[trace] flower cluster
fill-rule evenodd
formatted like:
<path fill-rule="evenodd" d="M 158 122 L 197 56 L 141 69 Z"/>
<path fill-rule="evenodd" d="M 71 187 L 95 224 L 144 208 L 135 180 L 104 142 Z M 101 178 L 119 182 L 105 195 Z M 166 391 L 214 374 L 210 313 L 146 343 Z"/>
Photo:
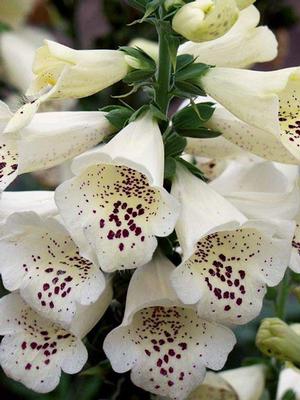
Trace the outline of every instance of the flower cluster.
<path fill-rule="evenodd" d="M 87 362 L 87 351 L 82 340 L 101 319 L 112 300 L 114 276 L 125 270 L 134 270 L 128 289 L 123 321 L 105 337 L 103 349 L 114 370 L 120 374 L 129 370 L 134 384 L 156 395 L 176 400 L 203 398 L 211 389 L 228 391 L 228 398 L 242 398 L 243 384 L 234 384 L 234 371 L 206 375 L 206 369 L 221 370 L 236 342 L 233 327 L 247 323 L 259 315 L 267 288 L 279 285 L 288 267 L 300 273 L 300 199 L 298 166 L 300 162 L 300 67 L 262 73 L 242 68 L 273 59 L 277 53 L 277 41 L 268 27 L 258 27 L 259 13 L 251 1 L 225 0 L 167 1 L 131 2 L 145 13 L 143 20 L 156 24 L 160 44 L 139 40 L 120 50 L 75 50 L 48 39 L 35 53 L 32 78 L 27 91 L 28 100 L 14 114 L 3 101 L 0 105 L 1 142 L 0 147 L 0 271 L 4 288 L 11 292 L 0 299 L 0 334 L 4 336 L 0 345 L 0 364 L 7 375 L 37 392 L 46 393 L 57 386 L 62 371 L 71 374 L 79 372 Z M 40 112 L 39 107 L 51 100 L 77 99 L 91 95 L 123 79 L 136 90 L 145 88 L 150 102 L 136 111 L 125 105 L 112 106 L 96 111 L 66 111 Z M 66 160 L 71 160 L 72 177 L 60 184 L 54 192 L 10 192 L 5 190 L 18 175 L 59 165 Z M 252 387 L 259 392 L 264 389 L 264 367 L 251 367 Z M 183 105 L 168 119 L 169 103 L 178 97 Z M 14 33 L 4 33 L 3 42 L 12 39 Z"/>

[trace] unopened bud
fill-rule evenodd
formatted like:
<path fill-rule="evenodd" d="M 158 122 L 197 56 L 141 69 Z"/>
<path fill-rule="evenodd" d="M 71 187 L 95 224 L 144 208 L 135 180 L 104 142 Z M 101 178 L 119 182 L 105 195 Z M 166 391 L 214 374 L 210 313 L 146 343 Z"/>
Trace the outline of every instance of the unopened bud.
<path fill-rule="evenodd" d="M 236 0 L 196 0 L 181 7 L 175 15 L 172 22 L 173 29 L 184 37 L 194 42 L 200 42 L 213 40 L 223 35 L 231 28 L 238 18 L 239 10 L 235 1 Z"/>
<path fill-rule="evenodd" d="M 274 357 L 281 361 L 289 361 L 300 365 L 300 336 L 296 333 L 294 329 L 278 318 L 268 318 L 263 320 L 256 336 L 256 344 L 261 352 L 270 357 Z"/>
<path fill-rule="evenodd" d="M 181 0 L 165 0 L 164 5 L 164 6 L 167 12 L 168 11 L 171 9 L 171 8 L 184 5 L 185 3 Z"/>

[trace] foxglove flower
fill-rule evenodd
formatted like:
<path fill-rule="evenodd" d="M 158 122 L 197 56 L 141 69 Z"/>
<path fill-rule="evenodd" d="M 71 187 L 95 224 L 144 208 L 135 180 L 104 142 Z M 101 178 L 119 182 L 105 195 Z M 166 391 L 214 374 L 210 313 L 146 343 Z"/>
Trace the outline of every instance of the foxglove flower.
<path fill-rule="evenodd" d="M 278 169 L 274 163 L 263 161 L 247 164 L 237 161 L 232 161 L 221 175 L 211 182 L 210 186 L 228 200 L 245 215 L 249 218 L 276 219 L 276 218 L 294 220 L 299 211 L 300 195 L 298 180 L 294 180 L 290 181 L 286 175 Z M 293 166 L 288 167 L 297 171 L 299 167 Z"/>
<path fill-rule="evenodd" d="M 256 140 L 259 135 L 264 140 L 264 144 L 269 142 L 269 137 L 275 139 L 284 146 L 289 153 L 299 162 L 300 158 L 300 128 L 299 110 L 300 82 L 300 68 L 291 68 L 269 72 L 264 72 L 216 67 L 211 69 L 201 80 L 201 84 L 207 93 L 243 122 L 232 118 L 230 113 L 220 113 L 223 120 L 220 130 L 232 129 L 236 132 L 237 124 L 240 132 L 239 136 L 252 136 Z"/>
<path fill-rule="evenodd" d="M 96 301 L 105 287 L 105 279 L 99 267 L 80 255 L 79 250 L 64 227 L 57 220 L 50 218 L 41 218 L 33 212 L 12 214 L 6 221 L 5 225 L 1 227 L 0 248 L 0 270 L 5 288 L 11 291 L 20 290 L 20 295 L 33 309 L 44 317 L 56 322 L 69 325 L 76 314 L 77 304 L 90 305 Z"/>
<path fill-rule="evenodd" d="M 221 369 L 235 343 L 235 338 L 233 334 L 228 328 L 199 318 L 194 308 L 185 306 L 179 301 L 169 283 L 170 275 L 175 268 L 163 255 L 157 255 L 150 263 L 136 270 L 129 285 L 124 318 L 122 324 L 109 333 L 104 342 L 104 350 L 116 372 L 121 373 L 131 370 L 131 378 L 134 384 L 150 392 L 176 400 L 183 400 L 198 385 L 203 381 L 206 367 L 216 370 Z"/>
<path fill-rule="evenodd" d="M 292 390 L 296 397 L 296 399 L 300 398 L 300 384 L 299 386 L 300 378 L 300 371 L 298 368 L 294 367 L 286 367 L 280 372 L 278 385 L 277 390 L 276 400 L 281 400 L 286 393 L 287 391 Z"/>
<path fill-rule="evenodd" d="M 281 136 L 274 135 L 265 129 L 266 125 L 262 125 L 264 128 L 257 128 L 238 119 L 231 113 L 221 106 L 217 105 L 213 115 L 209 121 L 204 125 L 208 128 L 222 133 L 222 137 L 210 139 L 189 139 L 186 151 L 190 154 L 201 156 L 205 155 L 207 149 L 215 154 L 218 152 L 222 157 L 222 145 L 225 150 L 225 155 L 228 154 L 238 152 L 237 147 L 251 153 L 268 160 L 280 162 L 280 163 L 295 164 L 299 165 L 299 156 L 295 155 L 290 149 L 286 147 Z M 252 104 L 252 109 L 254 108 Z"/>
<path fill-rule="evenodd" d="M 4 336 L 0 345 L 0 364 L 6 374 L 13 379 L 22 383 L 29 388 L 40 393 L 46 393 L 51 391 L 58 385 L 62 369 L 67 374 L 74 374 L 79 372 L 87 361 L 87 351 L 81 340 L 102 316 L 109 305 L 112 297 L 111 289 L 109 286 L 94 306 L 81 308 L 74 321 L 74 326 L 67 330 L 39 315 L 24 302 L 17 292 L 4 296 L 0 301 L 0 334 Z"/>
<path fill-rule="evenodd" d="M 187 39 L 196 42 L 201 42 L 215 39 L 223 35 L 233 26 L 237 19 L 239 14 L 239 10 L 236 4 L 235 0 L 196 0 L 184 5 L 178 10 L 173 19 L 172 24 L 173 29 Z"/>
<path fill-rule="evenodd" d="M 201 317 L 227 324 L 244 324 L 257 316 L 260 311 L 266 290 L 266 285 L 275 286 L 280 282 L 288 265 L 291 252 L 291 246 L 295 225 L 288 221 L 273 222 L 259 221 L 246 221 L 244 216 L 237 211 L 233 206 L 209 187 L 181 167 L 177 167 L 176 178 L 173 183 L 172 192 L 182 203 L 182 211 L 176 226 L 176 231 L 183 254 L 183 263 L 172 273 L 172 283 L 181 301 L 186 304 L 197 304 L 198 313 Z"/>
<path fill-rule="evenodd" d="M 105 113 L 98 112 L 59 112 L 39 113 L 35 115 L 31 123 L 20 131 L 3 134 L 0 143 L 0 190 L 4 190 L 19 174 L 52 167 L 89 149 L 99 143 L 108 134 L 115 130 L 105 117 Z M 0 102 L 0 131 L 2 131 L 12 115 L 5 103 Z"/>
<path fill-rule="evenodd" d="M 57 215 L 58 211 L 54 199 L 54 191 L 33 191 L 11 192 L 6 191 L 6 192 L 1 193 L 0 200 L 0 223 L 4 222 L 10 215 L 17 212 L 34 211 L 39 215 L 44 217 Z"/>
<path fill-rule="evenodd" d="M 272 60 L 277 56 L 277 41 L 275 36 L 268 27 L 264 26 L 257 27 L 260 17 L 259 12 L 253 5 L 240 12 L 238 20 L 226 34 L 217 39 L 206 42 L 199 43 L 191 42 L 186 42 L 179 47 L 178 54 L 191 54 L 200 62 L 221 67 L 227 67 L 244 68 L 258 62 L 264 62 Z"/>
<path fill-rule="evenodd" d="M 84 256 L 91 257 L 95 254 L 98 258 L 99 264 L 104 271 L 111 272 L 115 270 L 138 267 L 149 261 L 157 245 L 157 240 L 154 236 L 167 236 L 173 231 L 179 211 L 178 202 L 163 187 L 164 161 L 164 150 L 161 134 L 158 126 L 150 114 L 146 114 L 137 120 L 129 124 L 106 145 L 79 157 L 73 163 L 73 171 L 76 176 L 58 187 L 56 191 L 56 202 L 65 223 Z"/>

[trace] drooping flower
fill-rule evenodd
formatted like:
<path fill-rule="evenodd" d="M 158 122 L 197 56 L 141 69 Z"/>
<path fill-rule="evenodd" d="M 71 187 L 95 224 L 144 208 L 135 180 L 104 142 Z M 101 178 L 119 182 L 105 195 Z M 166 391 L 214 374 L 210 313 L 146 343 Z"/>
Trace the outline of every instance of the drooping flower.
<path fill-rule="evenodd" d="M 164 158 L 164 151 L 162 138 L 158 125 L 148 113 L 129 124 L 106 145 L 79 157 L 73 163 L 73 171 L 76 176 L 58 187 L 56 191 L 56 201 L 62 217 L 72 236 L 84 255 L 91 258 L 95 253 L 102 269 L 109 272 L 119 269 L 134 268 L 141 266 L 150 260 L 157 245 L 157 240 L 154 236 L 167 236 L 173 231 L 179 211 L 178 201 L 163 188 Z"/>
<path fill-rule="evenodd" d="M 179 9 L 172 20 L 172 28 L 178 33 L 187 39 L 196 42 L 201 42 L 215 39 L 223 35 L 233 26 L 237 19 L 239 14 L 239 10 L 236 4 L 235 0 L 197 0 L 186 4 Z"/>
<path fill-rule="evenodd" d="M 61 371 L 70 374 L 78 373 L 83 367 L 87 360 L 87 351 L 81 340 L 93 327 L 103 315 L 110 303 L 112 296 L 111 287 L 107 288 L 96 304 L 88 307 L 82 307 L 69 331 L 39 315 L 24 302 L 17 292 L 4 296 L 0 301 L 0 334 L 4 336 L 0 345 L 0 364 L 6 374 L 11 378 L 22 383 L 27 387 L 39 393 L 46 393 L 52 391 L 59 383 Z"/>
<path fill-rule="evenodd" d="M 299 383 L 300 379 L 300 371 L 297 367 L 289 366 L 285 368 L 280 372 L 277 390 L 276 400 L 281 400 L 286 393 L 290 390 L 295 394 L 296 398 L 296 399 L 300 398 L 300 387 Z"/>
<path fill-rule="evenodd" d="M 150 263 L 136 270 L 129 285 L 124 318 L 122 324 L 109 333 L 104 342 L 104 350 L 111 363 L 114 370 L 120 373 L 131 370 L 131 378 L 134 384 L 150 392 L 176 400 L 183 400 L 198 385 L 203 381 L 206 367 L 216 370 L 222 368 L 228 355 L 236 342 L 233 333 L 227 328 L 200 318 L 193 307 L 185 306 L 179 301 L 170 285 L 170 275 L 175 268 L 163 255 L 157 255 Z"/>
<path fill-rule="evenodd" d="M 264 128 L 268 125 L 263 124 L 261 129 L 240 120 L 227 110 L 221 106 L 217 105 L 213 115 L 209 121 L 204 125 L 208 128 L 222 133 L 222 136 L 211 139 L 198 139 L 192 138 L 188 139 L 188 144 L 185 150 L 189 153 L 194 155 L 203 156 L 203 152 L 212 151 L 215 155 L 217 151 L 222 158 L 222 146 L 224 146 L 225 152 L 230 154 L 238 151 L 237 147 L 251 153 L 268 160 L 280 162 L 280 163 L 295 164 L 299 165 L 300 161 L 300 156 L 294 153 L 291 149 L 286 147 L 282 136 L 273 134 Z M 255 101 L 253 99 L 252 108 Z"/>
<path fill-rule="evenodd" d="M 176 231 L 183 254 L 182 264 L 172 273 L 172 283 L 181 301 L 186 304 L 197 304 L 198 312 L 200 316 L 227 324 L 244 324 L 258 315 L 262 305 L 262 301 L 266 291 L 266 285 L 275 286 L 280 282 L 288 265 L 291 252 L 292 239 L 295 227 L 293 222 L 284 220 L 280 221 L 247 220 L 233 206 L 204 183 L 190 174 L 183 167 L 177 167 L 176 178 L 173 183 L 172 193 L 182 204 L 182 210 L 176 227 Z"/>
<path fill-rule="evenodd" d="M 275 36 L 269 28 L 265 26 L 257 27 L 260 17 L 258 10 L 253 6 L 251 6 L 240 12 L 238 20 L 228 32 L 219 38 L 209 41 L 200 43 L 196 43 L 192 41 L 186 42 L 179 47 L 178 54 L 191 54 L 200 62 L 221 67 L 227 67 L 244 68 L 258 62 L 264 62 L 272 60 L 277 56 L 277 41 Z"/>
<path fill-rule="evenodd" d="M 105 117 L 105 113 L 98 112 L 50 112 L 36 114 L 31 122 L 20 131 L 3 134 L 0 143 L 0 190 L 4 190 L 16 177 L 17 175 L 51 167 L 59 164 L 89 149 L 102 141 L 107 134 L 111 133 L 115 130 Z M 0 102 L 0 131 L 2 131 L 11 117 L 11 113 L 5 103 Z"/>
<path fill-rule="evenodd" d="M 1 193 L 0 200 L 0 223 L 4 222 L 10 215 L 17 212 L 34 211 L 39 215 L 44 217 L 57 215 L 58 211 L 54 199 L 54 191 L 32 191 L 10 192 L 6 191 L 6 192 Z"/>
<path fill-rule="evenodd" d="M 278 169 L 274 163 L 260 160 L 261 161 L 246 164 L 238 161 L 232 161 L 220 176 L 211 182 L 210 186 L 228 200 L 245 215 L 249 218 L 276 219 L 276 218 L 283 219 L 294 220 L 299 211 L 300 195 L 298 179 L 294 179 L 290 180 L 285 174 Z M 297 172 L 298 167 L 290 165 L 289 168 Z"/>
<path fill-rule="evenodd" d="M 11 291 L 20 290 L 20 295 L 33 309 L 44 317 L 53 321 L 69 325 L 76 314 L 77 304 L 90 305 L 96 301 L 105 288 L 105 279 L 98 265 L 81 256 L 77 247 L 64 227 L 56 220 L 52 218 L 41 218 L 33 212 L 14 213 L 6 219 L 5 225 L 1 227 L 0 248 L 0 271 L 5 288 Z"/>
<path fill-rule="evenodd" d="M 63 45 L 49 40 L 45 40 L 45 44 L 36 51 L 36 55 L 33 67 L 33 71 L 36 76 L 26 94 L 33 100 L 19 108 L 6 128 L 6 132 L 18 130 L 22 128 L 30 122 L 42 102 L 51 99 L 71 99 L 85 97 L 100 91 L 112 85 L 125 77 L 128 71 L 129 67 L 122 52 L 115 50 L 75 50 Z"/>
<path fill-rule="evenodd" d="M 299 117 L 300 69 L 296 67 L 275 71 L 265 72 L 216 67 L 211 69 L 201 79 L 201 83 L 207 94 L 224 106 L 230 112 L 218 111 L 219 122 L 223 118 L 219 128 L 221 132 L 231 129 L 234 133 L 239 128 L 239 138 L 252 135 L 254 148 L 266 146 L 271 137 L 283 145 L 286 149 L 299 163 L 300 157 L 299 129 L 300 123 Z M 263 137 L 264 142 L 258 145 L 254 142 L 259 139 L 260 143 Z M 234 114 L 239 119 L 233 118 L 230 113 Z"/>

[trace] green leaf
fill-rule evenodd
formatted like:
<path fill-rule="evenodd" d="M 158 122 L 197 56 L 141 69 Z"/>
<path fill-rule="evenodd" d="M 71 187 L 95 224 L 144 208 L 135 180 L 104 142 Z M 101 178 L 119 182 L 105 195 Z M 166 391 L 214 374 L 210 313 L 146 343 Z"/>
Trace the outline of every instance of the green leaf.
<path fill-rule="evenodd" d="M 178 36 L 173 35 L 169 35 L 168 42 L 168 47 L 169 57 L 170 57 L 174 72 L 176 70 L 177 56 L 177 51 L 180 44 L 180 40 Z"/>
<path fill-rule="evenodd" d="M 199 128 L 197 129 L 176 129 L 176 132 L 182 136 L 186 137 L 204 139 L 210 139 L 218 137 L 222 135 L 222 133 L 220 132 L 210 130 L 206 128 Z"/>
<path fill-rule="evenodd" d="M 194 62 L 194 58 L 192 55 L 186 54 L 182 54 L 177 57 L 176 67 L 176 71 L 178 72 Z"/>
<path fill-rule="evenodd" d="M 128 4 L 132 7 L 133 7 L 139 10 L 140 11 L 144 11 L 148 0 L 128 0 Z"/>
<path fill-rule="evenodd" d="M 153 104 L 150 104 L 149 108 L 153 116 L 157 119 L 163 121 L 168 121 L 168 119 L 166 115 L 162 113 L 158 107 Z"/>
<path fill-rule="evenodd" d="M 156 64 L 154 60 L 145 52 L 141 48 L 137 47 L 121 46 L 119 49 L 127 55 L 137 59 L 140 65 L 140 69 L 147 70 L 155 70 L 156 68 Z"/>
<path fill-rule="evenodd" d="M 268 287 L 267 289 L 267 293 L 265 297 L 267 300 L 272 301 L 276 300 L 277 296 L 277 289 L 274 287 Z"/>
<path fill-rule="evenodd" d="M 204 103 L 194 103 L 180 110 L 173 116 L 172 121 L 173 125 L 175 129 L 183 129 L 192 130 L 200 128 L 203 128 L 203 124 L 207 122 L 212 116 L 215 111 L 214 104 L 210 102 Z"/>
<path fill-rule="evenodd" d="M 1 22 L 0 23 L 0 33 L 10 31 L 12 29 L 8 24 Z"/>
<path fill-rule="evenodd" d="M 164 143 L 165 149 L 165 156 L 166 158 L 170 157 L 174 157 L 182 154 L 187 144 L 187 140 L 176 133 L 177 132 L 171 131 L 166 131 L 163 136 Z"/>
<path fill-rule="evenodd" d="M 176 171 L 176 163 L 175 159 L 171 157 L 167 157 L 165 160 L 165 166 L 164 175 L 164 179 L 166 179 L 172 181 L 175 175 Z"/>
<path fill-rule="evenodd" d="M 188 64 L 186 67 L 181 69 L 177 71 L 175 77 L 176 81 L 197 80 L 202 77 L 205 73 L 207 73 L 210 68 L 212 68 L 212 66 L 206 64 L 200 63 L 191 63 L 193 64 Z"/>
<path fill-rule="evenodd" d="M 155 72 L 155 70 L 135 70 L 133 71 L 128 73 L 126 76 L 123 80 L 126 83 L 130 85 L 137 83 L 140 83 L 145 82 L 151 78 L 152 78 Z"/>
<path fill-rule="evenodd" d="M 126 124 L 132 115 L 133 114 L 133 110 L 123 106 L 109 106 L 101 109 L 100 111 L 107 112 L 105 116 L 108 121 L 119 130 L 123 128 Z"/>
<path fill-rule="evenodd" d="M 188 82 L 176 82 L 175 84 L 175 88 L 172 92 L 173 95 L 182 98 L 189 98 L 197 96 L 204 96 L 205 94 L 204 90 L 199 86 L 195 84 Z"/>
<path fill-rule="evenodd" d="M 179 157 L 178 158 L 177 156 L 176 161 L 180 163 L 187 169 L 195 176 L 205 182 L 207 181 L 207 180 L 201 170 L 194 165 Z"/>

